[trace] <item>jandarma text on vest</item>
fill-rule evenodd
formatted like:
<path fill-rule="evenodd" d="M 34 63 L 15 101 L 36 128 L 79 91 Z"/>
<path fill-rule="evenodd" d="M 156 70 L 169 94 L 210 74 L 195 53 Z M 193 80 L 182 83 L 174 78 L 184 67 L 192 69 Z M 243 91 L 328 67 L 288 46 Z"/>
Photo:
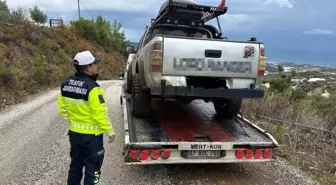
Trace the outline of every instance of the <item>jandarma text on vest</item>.
<path fill-rule="evenodd" d="M 85 88 L 76 87 L 65 85 L 62 90 L 64 91 L 76 93 L 86 95 L 87 93 L 87 89 Z"/>

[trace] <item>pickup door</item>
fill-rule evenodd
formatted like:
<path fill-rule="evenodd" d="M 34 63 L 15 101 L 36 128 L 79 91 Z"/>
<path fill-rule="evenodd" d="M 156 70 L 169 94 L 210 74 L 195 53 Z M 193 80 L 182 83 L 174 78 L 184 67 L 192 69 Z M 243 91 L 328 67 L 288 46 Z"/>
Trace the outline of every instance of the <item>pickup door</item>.
<path fill-rule="evenodd" d="M 162 75 L 173 76 L 197 76 L 216 77 L 239 78 L 257 78 L 260 44 L 259 42 L 245 42 L 221 40 L 212 40 L 189 38 L 178 38 L 171 36 L 165 36 L 163 40 L 163 64 Z"/>

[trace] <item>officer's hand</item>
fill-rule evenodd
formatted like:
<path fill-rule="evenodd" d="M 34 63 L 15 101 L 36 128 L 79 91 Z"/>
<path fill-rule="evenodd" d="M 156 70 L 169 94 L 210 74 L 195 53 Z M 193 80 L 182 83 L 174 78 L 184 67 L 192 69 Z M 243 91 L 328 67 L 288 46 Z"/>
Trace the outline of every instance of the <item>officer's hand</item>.
<path fill-rule="evenodd" d="M 113 136 L 109 136 L 109 143 L 115 142 L 114 141 L 116 138 L 116 134 L 111 135 Z"/>

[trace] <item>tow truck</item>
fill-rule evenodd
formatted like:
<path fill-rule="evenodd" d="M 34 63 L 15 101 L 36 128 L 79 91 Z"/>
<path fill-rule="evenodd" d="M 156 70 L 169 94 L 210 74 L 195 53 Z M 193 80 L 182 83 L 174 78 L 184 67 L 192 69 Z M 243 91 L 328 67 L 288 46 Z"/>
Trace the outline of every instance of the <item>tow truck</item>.
<path fill-rule="evenodd" d="M 201 100 L 195 100 L 189 104 L 181 104 L 175 101 L 170 101 L 152 100 L 152 104 L 154 111 L 153 115 L 148 118 L 140 118 L 133 116 L 131 108 L 132 100 L 127 92 L 123 89 L 120 97 L 120 101 L 122 112 L 124 119 L 123 125 L 124 143 L 124 164 L 168 164 L 191 163 L 228 163 L 251 162 L 266 162 L 275 160 L 273 154 L 273 150 L 279 146 L 278 143 L 270 133 L 262 129 L 241 115 L 234 116 L 230 118 L 224 118 L 217 115 L 211 102 L 207 103 Z"/>
<path fill-rule="evenodd" d="M 132 86 L 127 83 L 132 76 L 131 74 L 132 66 L 136 60 L 136 56 L 132 53 L 128 56 L 126 71 L 122 76 L 123 80 L 122 91 L 120 98 L 120 103 L 124 119 L 123 129 L 124 139 L 124 163 L 137 165 L 158 164 L 204 163 L 228 163 L 251 162 L 267 162 L 275 160 L 274 151 L 279 145 L 272 135 L 244 117 L 240 112 L 229 116 L 223 116 L 217 112 L 213 102 L 200 99 L 195 99 L 189 103 L 184 104 L 174 99 L 164 98 L 152 98 L 150 102 L 152 111 L 149 116 L 141 117 L 134 115 L 134 98 L 130 89 Z M 226 12 L 226 8 L 219 9 L 215 7 L 204 6 L 195 4 L 191 5 L 169 1 L 167 10 L 174 10 L 178 9 L 188 11 L 194 10 L 201 11 L 206 10 L 205 15 L 212 17 L 211 13 Z M 164 15 L 164 10 L 160 12 Z M 158 21 L 154 19 L 154 23 Z"/>

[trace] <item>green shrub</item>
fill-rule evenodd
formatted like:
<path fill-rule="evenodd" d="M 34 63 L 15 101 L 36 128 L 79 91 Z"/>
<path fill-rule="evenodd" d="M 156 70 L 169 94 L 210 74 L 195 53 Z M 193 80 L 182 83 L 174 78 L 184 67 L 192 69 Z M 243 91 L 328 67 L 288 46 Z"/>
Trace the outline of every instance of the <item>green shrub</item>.
<path fill-rule="evenodd" d="M 29 9 L 30 16 L 32 20 L 33 20 L 37 23 L 40 24 L 46 23 L 47 21 L 47 17 L 46 13 L 45 13 L 40 9 L 36 6 L 38 5 L 34 5 L 34 7 Z"/>
<path fill-rule="evenodd" d="M 65 53 L 70 55 L 73 54 L 73 49 L 69 46 L 71 45 L 65 45 L 63 48 L 63 49 Z"/>
<path fill-rule="evenodd" d="M 38 83 L 42 85 L 46 84 L 45 83 L 45 74 L 44 61 L 44 57 L 41 55 L 37 55 L 34 61 L 34 66 L 32 67 L 31 76 L 32 80 L 33 80 Z"/>
<path fill-rule="evenodd" d="M 270 85 L 270 89 L 272 92 L 281 93 L 290 88 L 290 79 L 286 77 L 281 76 L 281 77 L 276 78 L 269 81 Z"/>
<path fill-rule="evenodd" d="M 310 106 L 314 109 L 319 113 L 321 117 L 325 119 L 327 123 L 326 127 L 331 130 L 335 128 L 336 126 L 336 103 L 335 105 L 336 100 L 336 96 L 332 96 L 328 98 L 323 97 L 321 96 L 315 95 L 309 98 L 309 100 Z"/>
<path fill-rule="evenodd" d="M 34 65 L 35 67 L 39 67 L 43 65 L 44 63 L 44 57 L 41 55 L 37 55 L 34 61 Z"/>
<path fill-rule="evenodd" d="M 6 67 L 2 65 L 0 65 L 0 82 L 5 85 L 9 85 L 13 83 L 14 79 L 14 76 L 10 68 L 8 67 Z"/>
<path fill-rule="evenodd" d="M 96 20 L 95 21 L 91 20 L 87 20 L 81 19 L 77 21 L 71 21 L 70 24 L 84 37 L 89 40 L 97 43 L 103 46 L 103 48 L 107 51 L 113 50 L 119 53 L 124 53 L 124 49 L 126 46 L 127 41 L 126 40 L 125 35 L 123 31 L 121 31 L 121 25 L 122 24 L 118 23 L 115 19 L 112 25 L 101 16 L 97 16 Z"/>
<path fill-rule="evenodd" d="M 0 21 L 2 22 L 6 22 L 10 20 L 10 11 L 7 4 L 6 0 L 0 0 Z"/>
<path fill-rule="evenodd" d="M 54 61 L 55 64 L 67 63 L 67 61 L 71 61 L 71 60 L 70 56 L 66 53 L 65 52 L 65 51 L 61 49 L 57 51 L 54 57 L 55 58 Z"/>
<path fill-rule="evenodd" d="M 58 44 L 53 40 L 52 39 L 48 39 L 46 43 L 46 45 L 47 47 L 52 49 L 55 50 L 57 50 L 53 48 L 58 48 Z"/>
<path fill-rule="evenodd" d="M 44 81 L 44 77 L 45 77 L 44 71 L 42 66 L 36 66 L 38 67 L 33 67 L 32 70 L 32 79 L 36 82 L 42 85 Z"/>
<path fill-rule="evenodd" d="M 291 99 L 289 100 L 296 101 L 303 99 L 307 97 L 307 92 L 300 88 L 296 90 L 291 90 L 291 93 L 289 98 Z"/>
<path fill-rule="evenodd" d="M 25 9 L 21 7 L 16 8 L 18 9 L 12 9 L 11 12 L 11 19 L 14 24 L 20 24 L 24 22 L 26 19 L 27 21 L 26 13 Z"/>
<path fill-rule="evenodd" d="M 280 73 L 284 71 L 284 70 L 283 66 L 279 64 L 280 65 L 277 65 L 278 72 Z"/>
<path fill-rule="evenodd" d="M 12 68 L 11 66 L 11 71 L 14 77 L 14 78 L 13 82 L 14 81 L 13 85 L 14 85 L 16 89 L 23 89 L 24 85 L 28 80 L 29 82 L 29 77 L 28 72 L 19 67 L 17 67 L 13 66 Z"/>
<path fill-rule="evenodd" d="M 4 33 L 7 35 L 12 37 L 12 39 L 20 38 L 24 37 L 24 33 L 25 34 L 23 29 L 18 29 L 18 27 L 16 26 L 7 26 L 9 27 L 5 27 Z"/>

